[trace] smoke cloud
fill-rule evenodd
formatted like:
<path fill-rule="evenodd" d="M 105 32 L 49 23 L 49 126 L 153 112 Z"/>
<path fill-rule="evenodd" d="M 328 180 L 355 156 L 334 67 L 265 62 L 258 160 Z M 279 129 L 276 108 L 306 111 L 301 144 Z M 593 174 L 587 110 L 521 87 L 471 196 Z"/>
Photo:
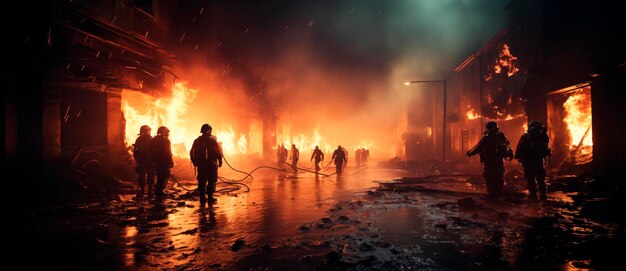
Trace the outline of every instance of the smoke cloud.
<path fill-rule="evenodd" d="M 254 105 L 277 113 L 280 133 L 282 123 L 290 128 L 282 130 L 283 135 L 295 136 L 299 134 L 310 135 L 317 131 L 329 145 L 341 144 L 350 147 L 365 146 L 376 149 L 387 157 L 392 156 L 398 137 L 398 123 L 409 102 L 416 94 L 401 83 L 407 80 L 425 80 L 440 79 L 450 75 L 451 70 L 471 53 L 479 48 L 505 25 L 505 0 L 478 0 L 318 1 L 188 1 L 182 2 L 170 42 L 179 58 L 178 73 L 189 82 L 190 86 L 201 90 L 196 99 L 234 105 Z M 229 118 L 227 109 L 212 114 L 223 114 L 220 118 Z"/>

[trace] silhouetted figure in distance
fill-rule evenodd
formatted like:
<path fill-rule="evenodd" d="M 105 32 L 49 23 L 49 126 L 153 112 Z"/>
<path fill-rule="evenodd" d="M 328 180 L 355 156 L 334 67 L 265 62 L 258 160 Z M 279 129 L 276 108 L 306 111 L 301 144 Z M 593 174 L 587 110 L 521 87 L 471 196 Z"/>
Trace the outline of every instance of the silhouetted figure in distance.
<path fill-rule="evenodd" d="M 286 161 L 287 155 L 285 155 L 286 151 L 285 147 L 284 149 L 284 144 L 280 144 L 282 145 L 277 146 L 277 161 L 279 165 Z"/>
<path fill-rule="evenodd" d="M 331 161 L 335 161 L 334 162 L 336 166 L 336 171 L 338 175 L 342 175 L 341 174 L 343 170 L 344 163 L 347 161 L 346 157 L 346 153 L 345 148 L 344 150 L 340 144 L 338 147 L 333 153 Z"/>
<path fill-rule="evenodd" d="M 292 144 L 291 155 L 291 164 L 294 171 L 295 172 L 297 172 L 297 166 L 299 159 L 299 150 L 297 149 L 295 144 Z"/>
<path fill-rule="evenodd" d="M 311 159 L 311 160 L 315 159 L 315 171 L 318 172 L 319 172 L 320 168 L 319 163 L 323 161 L 324 159 L 324 153 L 320 150 L 318 146 L 315 146 L 315 148 L 312 154 Z"/>
<path fill-rule="evenodd" d="M 367 165 L 368 161 L 368 160 L 370 157 L 369 150 L 364 148 L 362 148 L 361 151 L 361 164 L 363 165 Z"/>

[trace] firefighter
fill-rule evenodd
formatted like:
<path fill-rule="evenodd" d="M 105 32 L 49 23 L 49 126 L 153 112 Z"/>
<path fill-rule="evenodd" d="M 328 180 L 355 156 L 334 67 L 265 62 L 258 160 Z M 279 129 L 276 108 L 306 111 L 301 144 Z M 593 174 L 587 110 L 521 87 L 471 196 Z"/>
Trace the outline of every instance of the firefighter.
<path fill-rule="evenodd" d="M 361 157 L 361 164 L 363 165 L 367 165 L 368 161 L 369 157 L 370 159 L 369 149 L 362 148 Z"/>
<path fill-rule="evenodd" d="M 148 197 L 152 194 L 154 183 L 154 170 L 150 155 L 150 143 L 152 139 L 151 133 L 151 129 L 148 125 L 144 125 L 140 127 L 140 131 L 138 137 L 133 145 L 133 156 L 135 160 L 137 165 L 136 169 L 138 176 L 138 184 L 139 188 L 138 197 L 143 197 L 146 181 L 148 188 Z"/>
<path fill-rule="evenodd" d="M 542 124 L 536 121 L 531 121 L 528 125 L 528 129 L 520 138 L 515 153 L 515 158 L 522 164 L 527 181 L 529 193 L 529 200 L 533 201 L 537 200 L 537 188 L 539 191 L 541 201 L 547 201 L 547 192 L 545 180 L 546 174 L 544 166 L 544 159 L 550 156 L 550 150 L 548 146 L 549 142 L 549 138 L 547 134 L 546 129 Z"/>
<path fill-rule="evenodd" d="M 344 156 L 343 169 L 347 169 L 348 160 L 349 154 L 346 148 L 342 147 L 341 149 L 343 150 L 344 154 Z"/>
<path fill-rule="evenodd" d="M 357 148 L 355 152 L 355 159 L 356 167 L 360 167 L 361 163 L 362 150 L 361 148 Z"/>
<path fill-rule="evenodd" d="M 288 151 L 285 147 L 284 144 L 281 144 L 277 149 L 277 154 L 278 164 L 281 165 L 282 165 L 282 163 L 286 162 L 288 155 Z"/>
<path fill-rule="evenodd" d="M 318 146 L 315 146 L 315 148 L 312 154 L 311 159 L 311 160 L 315 159 L 315 172 L 319 172 L 320 168 L 319 163 L 323 161 L 324 159 L 324 153 L 320 150 Z"/>
<path fill-rule="evenodd" d="M 216 200 L 213 195 L 216 189 L 216 185 L 218 176 L 218 168 L 222 166 L 222 160 L 223 156 L 220 145 L 215 137 L 211 135 L 212 131 L 212 127 L 208 124 L 203 124 L 200 129 L 201 134 L 193 143 L 190 152 L 190 158 L 197 171 L 198 189 L 201 206 L 204 206 L 208 195 L 208 203 L 211 204 L 217 201 Z"/>
<path fill-rule="evenodd" d="M 291 165 L 294 172 L 297 172 L 297 164 L 299 160 L 299 150 L 297 149 L 295 144 L 292 144 L 291 155 Z"/>
<path fill-rule="evenodd" d="M 338 147 L 333 153 L 331 161 L 335 161 L 334 162 L 336 166 L 336 171 L 338 175 L 341 175 L 343 170 L 344 163 L 347 162 L 345 149 L 340 145 Z"/>
<path fill-rule="evenodd" d="M 486 130 L 483 137 L 479 141 L 472 149 L 467 152 L 467 156 L 480 155 L 480 160 L 484 167 L 483 170 L 483 175 L 485 179 L 488 193 L 491 199 L 498 201 L 502 193 L 503 185 L 504 166 L 503 159 L 508 158 L 510 162 L 513 158 L 513 153 L 510 146 L 510 142 L 503 133 L 499 131 L 496 121 L 491 121 L 486 124 Z"/>
<path fill-rule="evenodd" d="M 157 177 L 155 191 L 156 199 L 161 200 L 164 198 L 165 194 L 164 190 L 166 186 L 170 174 L 170 170 L 173 166 L 173 163 L 170 140 L 168 139 L 170 131 L 166 126 L 160 126 L 157 131 L 157 135 L 152 140 L 150 146 L 151 156 Z"/>

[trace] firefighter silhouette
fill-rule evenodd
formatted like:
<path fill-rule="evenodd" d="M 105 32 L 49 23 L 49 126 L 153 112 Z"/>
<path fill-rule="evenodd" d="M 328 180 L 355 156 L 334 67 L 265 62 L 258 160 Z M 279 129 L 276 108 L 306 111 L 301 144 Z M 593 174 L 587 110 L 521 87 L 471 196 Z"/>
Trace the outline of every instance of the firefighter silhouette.
<path fill-rule="evenodd" d="M 513 159 L 513 153 L 510 147 L 510 142 L 503 133 L 499 131 L 496 121 L 491 121 L 486 124 L 486 130 L 483 137 L 479 141 L 472 149 L 467 152 L 468 157 L 479 154 L 481 163 L 483 163 L 483 175 L 485 179 L 488 193 L 491 199 L 497 200 L 501 197 L 503 186 L 504 165 L 503 160 L 504 158 Z"/>
<path fill-rule="evenodd" d="M 370 157 L 369 149 L 362 148 L 361 151 L 361 164 L 363 165 L 367 165 L 368 161 L 368 160 Z"/>
<path fill-rule="evenodd" d="M 288 156 L 288 152 L 286 148 L 285 149 L 284 144 L 281 144 L 281 145 L 277 147 L 277 159 L 279 166 L 282 166 L 283 163 L 286 162 Z"/>
<path fill-rule="evenodd" d="M 170 169 L 174 166 L 173 162 L 171 148 L 171 143 L 168 137 L 169 137 L 170 130 L 164 126 L 160 126 L 157 131 L 157 135 L 152 140 L 150 144 L 150 151 L 157 178 L 156 182 L 155 193 L 157 199 L 160 200 L 164 198 L 165 194 L 164 190 L 166 186 L 170 173 Z"/>
<path fill-rule="evenodd" d="M 299 150 L 297 149 L 295 144 L 292 144 L 291 155 L 291 165 L 294 172 L 297 172 L 297 166 L 299 159 Z"/>
<path fill-rule="evenodd" d="M 282 143 L 281 145 L 277 145 L 276 151 L 276 155 L 278 164 L 282 164 L 280 163 L 283 162 L 283 150 L 284 146 Z"/>
<path fill-rule="evenodd" d="M 201 205 L 203 207 L 208 198 L 208 203 L 214 203 L 216 200 L 213 194 L 216 189 L 216 185 L 218 177 L 218 168 L 222 166 L 222 160 L 223 156 L 220 145 L 215 137 L 211 135 L 212 131 L 212 127 L 208 124 L 203 124 L 200 129 L 201 134 L 193 143 L 190 152 L 190 158 L 197 171 L 198 191 Z"/>
<path fill-rule="evenodd" d="M 154 181 L 155 174 L 150 152 L 150 143 L 152 139 L 151 133 L 151 129 L 147 124 L 140 127 L 139 136 L 133 145 L 133 156 L 137 165 L 136 169 L 138 176 L 138 184 L 139 188 L 138 197 L 143 197 L 146 183 L 147 181 L 148 192 L 148 196 L 152 195 L 155 179 Z"/>
<path fill-rule="evenodd" d="M 515 154 L 515 158 L 522 164 L 527 181 L 529 193 L 529 200 L 537 200 L 537 188 L 539 191 L 541 200 L 544 201 L 547 199 L 547 192 L 545 180 L 546 176 L 546 172 L 544 166 L 544 160 L 550 156 L 549 142 L 549 138 L 547 134 L 546 129 L 542 124 L 536 121 L 531 121 L 528 125 L 528 130 L 520 137 Z"/>
<path fill-rule="evenodd" d="M 320 150 L 318 146 L 315 146 L 315 148 L 312 154 L 311 159 L 311 160 L 315 159 L 315 171 L 318 172 L 319 172 L 320 168 L 319 163 L 323 161 L 324 159 L 324 153 Z"/>
<path fill-rule="evenodd" d="M 334 162 L 336 166 L 336 171 L 338 175 L 341 175 L 343 170 L 344 164 L 345 163 L 347 162 L 346 153 L 345 149 L 340 145 L 338 147 L 333 153 L 331 161 L 335 161 Z"/>
<path fill-rule="evenodd" d="M 355 152 L 355 159 L 356 167 L 360 167 L 361 164 L 362 150 L 361 148 L 357 148 Z"/>

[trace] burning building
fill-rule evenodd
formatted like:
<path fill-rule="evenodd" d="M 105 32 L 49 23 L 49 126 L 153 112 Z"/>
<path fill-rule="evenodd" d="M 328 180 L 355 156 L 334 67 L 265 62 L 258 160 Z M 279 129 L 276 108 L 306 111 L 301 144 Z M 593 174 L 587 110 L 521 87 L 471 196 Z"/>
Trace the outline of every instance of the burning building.
<path fill-rule="evenodd" d="M 527 41 L 525 47 L 534 61 L 529 67 L 529 78 L 522 91 L 522 96 L 526 103 L 526 109 L 529 119 L 539 120 L 547 124 L 552 139 L 553 161 L 552 166 L 560 168 L 563 173 L 567 173 L 572 165 L 590 165 L 582 171 L 592 170 L 601 174 L 614 174 L 623 167 L 622 154 L 626 152 L 626 144 L 623 139 L 626 135 L 626 128 L 620 124 L 620 118 L 625 115 L 624 108 L 626 101 L 623 91 L 626 87 L 626 54 L 622 48 L 626 47 L 626 41 L 622 33 L 626 30 L 626 23 L 617 2 L 610 5 L 583 1 L 576 1 L 568 3 L 535 1 L 511 1 L 507 7 L 509 15 L 509 23 L 521 40 Z M 561 20 L 569 14 L 584 14 L 585 20 Z"/>
<path fill-rule="evenodd" d="M 32 6 L 25 5 L 11 7 L 15 14 L 10 44 L 12 48 L 9 64 L 12 68 L 4 71 L 5 159 L 8 165 L 23 170 L 24 178 L 35 180 L 33 185 L 39 187 L 51 184 L 48 180 L 68 167 L 80 168 L 86 156 L 113 165 L 118 164 L 127 154 L 125 143 L 125 117 L 122 110 L 124 92 L 135 92 L 154 96 L 167 91 L 177 77 L 172 71 L 175 63 L 174 54 L 165 49 L 165 40 L 169 32 L 170 14 L 176 10 L 173 4 L 165 1 L 53 1 L 48 3 Z"/>
<path fill-rule="evenodd" d="M 519 60 L 520 55 L 513 47 L 509 31 L 505 29 L 481 49 L 473 54 L 458 66 L 455 70 L 458 76 L 456 109 L 461 117 L 458 122 L 451 125 L 452 146 L 452 152 L 461 155 L 478 142 L 482 135 L 486 122 L 492 120 L 496 121 L 501 129 L 507 136 L 514 148 L 517 140 L 523 132 L 527 119 L 524 111 L 524 107 L 520 92 L 528 77 L 524 62 Z"/>
<path fill-rule="evenodd" d="M 550 167 L 561 173 L 578 173 L 593 170 L 599 173 L 614 173 L 623 166 L 623 158 L 619 158 L 625 151 L 625 128 L 620 119 L 624 115 L 624 99 L 626 56 L 622 48 L 626 47 L 623 35 L 626 25 L 618 7 L 609 8 L 603 4 L 595 4 L 585 1 L 562 2 L 544 1 L 514 1 L 509 2 L 505 9 L 508 13 L 508 27 L 456 68 L 459 80 L 458 92 L 460 96 L 457 106 L 460 114 L 465 113 L 464 121 L 451 126 L 453 151 L 463 150 L 477 141 L 486 119 L 494 119 L 500 123 L 513 145 L 524 129 L 526 121 L 535 120 L 547 125 L 551 139 L 552 159 Z M 585 19 L 562 20 L 572 14 L 584 15 Z"/>
<path fill-rule="evenodd" d="M 348 65 L 336 68 L 335 57 L 320 61 L 301 42 L 317 31 L 310 22 L 299 26 L 299 33 L 293 28 L 276 27 L 261 17 L 235 18 L 227 14 L 240 14 L 241 10 L 231 4 L 213 5 L 194 1 L 181 5 L 168 1 L 55 1 L 36 7 L 15 4 L 15 26 L 11 35 L 12 54 L 9 64 L 13 68 L 5 72 L 5 157 L 9 166 L 19 166 L 39 180 L 51 173 L 60 173 L 69 167 L 79 168 L 90 158 L 116 166 L 133 163 L 129 153 L 140 126 L 146 124 L 154 130 L 162 125 L 170 127 L 173 152 L 176 156 L 186 159 L 190 145 L 203 123 L 210 122 L 227 156 L 243 154 L 256 158 L 274 159 L 277 144 L 296 144 L 305 154 L 317 145 L 328 153 L 340 144 L 352 152 L 359 148 L 371 148 L 376 155 L 387 156 L 396 152 L 393 138 L 389 141 L 383 124 L 376 134 L 360 123 L 373 122 L 387 124 L 386 109 L 369 100 L 368 93 L 385 86 L 384 76 L 365 82 L 357 82 L 339 72 L 353 68 Z M 379 73 L 387 67 L 376 64 L 355 71 L 357 76 L 366 77 Z M 317 103 L 309 102 L 329 94 L 337 96 Z M 265 33 L 273 33 L 284 37 L 282 44 Z M 231 25 L 216 27 L 230 18 Z M 243 46 L 244 42 L 256 42 L 254 46 Z M 34 18 L 36 25 L 25 23 Z M 353 134 L 344 131 L 357 128 Z M 263 6 L 271 12 L 272 6 Z M 241 28 L 241 33 L 232 30 Z"/>

